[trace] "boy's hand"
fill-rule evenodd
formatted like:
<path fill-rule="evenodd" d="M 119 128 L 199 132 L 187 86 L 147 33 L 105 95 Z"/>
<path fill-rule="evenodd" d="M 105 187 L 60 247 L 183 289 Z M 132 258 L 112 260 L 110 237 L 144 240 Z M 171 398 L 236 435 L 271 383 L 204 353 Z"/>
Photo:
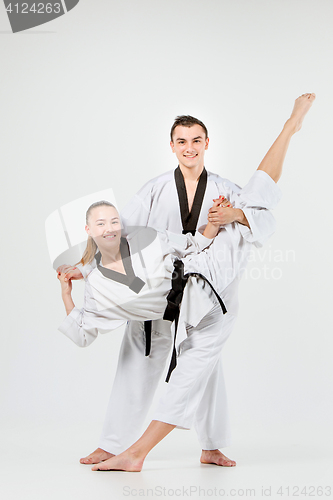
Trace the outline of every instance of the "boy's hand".
<path fill-rule="evenodd" d="M 235 221 L 237 217 L 236 211 L 225 197 L 221 196 L 217 199 L 213 199 L 213 206 L 209 210 L 208 217 L 208 221 L 215 225 L 225 225 L 231 223 Z"/>

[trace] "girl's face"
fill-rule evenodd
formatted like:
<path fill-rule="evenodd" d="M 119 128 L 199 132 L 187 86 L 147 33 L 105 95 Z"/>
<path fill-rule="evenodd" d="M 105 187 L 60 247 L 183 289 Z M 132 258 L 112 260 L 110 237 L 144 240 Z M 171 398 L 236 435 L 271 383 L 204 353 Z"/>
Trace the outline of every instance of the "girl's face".
<path fill-rule="evenodd" d="M 106 205 L 102 205 L 92 209 L 88 219 L 88 223 L 85 228 L 87 233 L 93 238 L 100 251 L 118 250 L 120 244 L 121 230 L 121 225 L 119 215 L 115 208 Z"/>

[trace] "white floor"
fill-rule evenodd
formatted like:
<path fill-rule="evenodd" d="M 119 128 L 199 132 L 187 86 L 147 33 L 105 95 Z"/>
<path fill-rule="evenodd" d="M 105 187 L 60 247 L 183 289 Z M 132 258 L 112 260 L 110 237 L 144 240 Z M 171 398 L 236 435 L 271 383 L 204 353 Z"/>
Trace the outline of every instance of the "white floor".
<path fill-rule="evenodd" d="M 80 465 L 77 459 L 91 451 L 96 438 L 90 425 L 61 428 L 58 424 L 47 425 L 11 425 L 1 428 L 1 443 L 0 492 L 2 500 L 68 500 L 85 500 L 105 497 L 109 499 L 137 498 L 220 498 L 224 496 L 239 498 L 256 498 L 267 497 L 279 499 L 287 498 L 328 497 L 333 495 L 332 481 L 333 461 L 331 454 L 332 447 L 327 444 L 301 443 L 277 440 L 269 440 L 265 443 L 241 442 L 223 451 L 238 462 L 236 468 L 223 468 L 199 463 L 200 451 L 193 431 L 174 431 L 147 457 L 142 473 L 108 472 L 92 472 L 89 466 Z"/>

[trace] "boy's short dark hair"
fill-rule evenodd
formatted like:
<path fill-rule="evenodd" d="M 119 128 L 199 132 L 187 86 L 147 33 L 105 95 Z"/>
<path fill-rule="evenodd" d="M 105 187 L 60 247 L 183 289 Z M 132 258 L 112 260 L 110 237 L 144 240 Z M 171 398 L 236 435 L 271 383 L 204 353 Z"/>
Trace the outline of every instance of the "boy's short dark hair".
<path fill-rule="evenodd" d="M 174 131 L 177 126 L 184 126 L 189 128 L 196 124 L 200 125 L 203 129 L 205 133 L 205 137 L 207 140 L 208 135 L 208 131 L 205 125 L 201 121 L 196 118 L 189 115 L 180 115 L 182 116 L 177 116 L 172 126 L 170 133 L 171 141 L 173 141 L 173 135 Z"/>

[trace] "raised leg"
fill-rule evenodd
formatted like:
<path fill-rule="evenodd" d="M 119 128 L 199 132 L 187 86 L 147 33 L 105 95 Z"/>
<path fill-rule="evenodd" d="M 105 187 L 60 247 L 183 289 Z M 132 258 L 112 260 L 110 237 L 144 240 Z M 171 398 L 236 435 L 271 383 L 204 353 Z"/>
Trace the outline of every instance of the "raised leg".
<path fill-rule="evenodd" d="M 282 169 L 284 161 L 289 145 L 292 136 L 301 129 L 304 118 L 312 105 L 312 104 L 315 99 L 315 93 L 310 93 L 308 94 L 304 94 L 296 99 L 294 107 L 290 117 L 285 124 L 281 133 L 271 147 L 260 164 L 257 170 L 263 170 L 276 182 L 279 180 L 282 174 Z"/>

